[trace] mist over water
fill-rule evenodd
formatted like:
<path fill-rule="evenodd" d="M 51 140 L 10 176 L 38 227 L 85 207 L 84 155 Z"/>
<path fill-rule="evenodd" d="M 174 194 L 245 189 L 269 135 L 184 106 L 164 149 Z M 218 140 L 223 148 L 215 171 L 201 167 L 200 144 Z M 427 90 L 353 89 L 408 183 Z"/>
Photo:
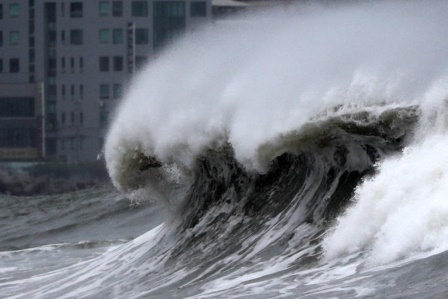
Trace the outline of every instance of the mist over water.
<path fill-rule="evenodd" d="M 12 267 L 0 268 L 0 288 L 7 298 L 314 298 L 440 298 L 446 294 L 448 282 L 446 255 L 448 247 L 448 140 L 447 136 L 448 64 L 448 3 L 444 1 L 365 1 L 323 5 L 299 4 L 215 22 L 176 41 L 136 76 L 117 110 L 105 143 L 105 159 L 113 184 L 143 208 L 132 222 L 132 210 L 116 204 L 110 213 L 102 208 L 109 193 L 87 192 L 85 198 L 101 204 L 88 210 L 97 236 L 107 235 L 110 245 L 96 241 L 95 249 L 76 262 L 78 243 L 65 245 L 68 249 L 57 251 L 54 246 L 0 253 L 0 261 L 25 261 L 26 267 L 33 267 L 33 254 L 44 255 L 51 266 L 31 273 Z M 110 240 L 112 227 L 108 216 L 120 218 L 120 232 L 139 232 L 140 236 L 129 240 Z M 57 237 L 44 224 L 35 226 L 49 240 L 60 238 L 65 224 L 62 219 Z M 68 260 L 59 269 L 52 264 L 52 259 Z M 146 215 L 151 228 L 141 234 Z M 155 228 L 154 213 L 165 221 Z M 80 205 L 77 213 L 84 215 L 84 208 Z M 157 204 L 165 213 L 152 209 Z"/>

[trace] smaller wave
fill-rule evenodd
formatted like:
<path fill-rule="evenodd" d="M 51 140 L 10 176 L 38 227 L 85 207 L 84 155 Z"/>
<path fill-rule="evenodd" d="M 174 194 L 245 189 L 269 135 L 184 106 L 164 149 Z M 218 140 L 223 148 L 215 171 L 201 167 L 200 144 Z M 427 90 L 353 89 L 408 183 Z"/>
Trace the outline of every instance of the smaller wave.
<path fill-rule="evenodd" d="M 0 247 L 0 251 L 6 251 L 26 249 L 48 244 L 72 243 L 87 240 L 99 240 L 128 239 L 139 235 L 162 221 L 163 213 L 159 207 L 149 204 L 132 205 L 129 199 L 124 195 L 117 192 L 111 185 L 106 185 L 64 194 L 34 197 L 17 197 L 0 195 Z"/>

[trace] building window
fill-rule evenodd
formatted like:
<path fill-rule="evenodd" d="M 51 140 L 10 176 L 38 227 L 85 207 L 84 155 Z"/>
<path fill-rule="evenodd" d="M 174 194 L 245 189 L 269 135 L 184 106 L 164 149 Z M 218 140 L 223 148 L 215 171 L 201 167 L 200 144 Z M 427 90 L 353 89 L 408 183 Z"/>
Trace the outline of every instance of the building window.
<path fill-rule="evenodd" d="M 20 11 L 20 5 L 17 3 L 12 3 L 10 4 L 9 5 L 9 17 L 14 18 L 15 18 L 19 17 Z"/>
<path fill-rule="evenodd" d="M 66 16 L 65 15 L 65 3 L 62 2 L 60 6 L 61 14 L 62 17 Z"/>
<path fill-rule="evenodd" d="M 99 70 L 102 72 L 108 72 L 109 70 L 109 57 L 100 57 L 99 60 Z"/>
<path fill-rule="evenodd" d="M 20 36 L 20 32 L 18 31 L 10 31 L 9 38 L 9 44 L 12 45 L 17 45 L 19 44 Z"/>
<path fill-rule="evenodd" d="M 110 94 L 109 93 L 109 84 L 100 84 L 100 99 L 109 99 Z"/>
<path fill-rule="evenodd" d="M 83 31 L 80 29 L 75 29 L 70 31 L 70 41 L 72 45 L 82 45 L 83 43 Z"/>
<path fill-rule="evenodd" d="M 35 106 L 35 102 L 34 98 L 24 97 L 0 97 L 0 118 L 5 117 L 33 117 L 36 115 Z M 4 126 L 0 126 L 1 129 Z"/>
<path fill-rule="evenodd" d="M 82 18 L 83 16 L 83 3 L 81 2 L 74 2 L 70 3 L 70 17 L 73 18 Z"/>
<path fill-rule="evenodd" d="M 84 92 L 84 88 L 82 84 L 80 84 L 79 87 L 79 95 L 80 99 L 83 99 Z"/>
<path fill-rule="evenodd" d="M 148 44 L 148 29 L 144 28 L 137 28 L 135 31 L 135 36 L 136 44 Z"/>
<path fill-rule="evenodd" d="M 122 84 L 113 84 L 113 98 L 116 99 L 121 98 L 122 96 Z"/>
<path fill-rule="evenodd" d="M 34 22 L 29 22 L 28 27 L 29 31 L 28 34 L 30 35 L 34 34 L 35 29 L 34 24 Z M 30 19 L 31 21 L 31 16 Z"/>
<path fill-rule="evenodd" d="M 154 50 L 158 50 L 162 47 L 174 37 L 185 30 L 186 24 L 185 6 L 185 2 L 179 1 L 153 1 L 153 28 Z"/>
<path fill-rule="evenodd" d="M 37 143 L 36 133 L 36 129 L 30 128 L 22 128 L 14 126 L 15 127 L 5 127 L 7 128 L 0 127 L 0 147 L 5 148 L 24 148 L 35 147 Z"/>
<path fill-rule="evenodd" d="M 0 3 L 0 20 L 3 19 L 3 4 Z"/>
<path fill-rule="evenodd" d="M 148 15 L 148 6 L 147 1 L 132 1 L 132 16 L 137 17 L 147 17 Z"/>
<path fill-rule="evenodd" d="M 123 57 L 121 56 L 114 56 L 113 59 L 113 70 L 116 71 L 123 71 Z"/>
<path fill-rule="evenodd" d="M 20 69 L 20 62 L 18 58 L 11 58 L 9 61 L 9 69 L 10 73 L 19 73 Z"/>
<path fill-rule="evenodd" d="M 74 112 L 71 112 L 71 124 L 74 124 L 75 120 L 75 116 Z M 72 148 L 73 146 L 73 139 L 71 140 L 72 142 Z"/>
<path fill-rule="evenodd" d="M 70 59 L 70 63 L 71 73 L 74 73 L 75 67 L 75 63 L 74 59 L 75 61 L 74 57 L 71 57 Z"/>
<path fill-rule="evenodd" d="M 57 63 L 56 58 L 51 58 L 47 60 L 47 74 L 50 76 L 56 76 L 57 70 Z"/>
<path fill-rule="evenodd" d="M 55 100 L 57 96 L 57 86 L 55 85 L 49 85 L 48 88 L 48 99 Z"/>
<path fill-rule="evenodd" d="M 66 93 L 66 90 L 65 85 L 62 85 L 61 89 L 61 93 L 62 97 L 65 97 Z"/>
<path fill-rule="evenodd" d="M 123 12 L 123 6 L 122 1 L 113 1 L 112 4 L 112 15 L 115 17 L 121 17 Z"/>
<path fill-rule="evenodd" d="M 75 95 L 75 86 L 73 85 L 71 85 L 70 92 L 72 100 L 74 99 Z"/>
<path fill-rule="evenodd" d="M 100 29 L 99 32 L 99 42 L 102 43 L 109 43 L 110 35 L 110 30 L 108 29 Z"/>
<path fill-rule="evenodd" d="M 109 1 L 100 1 L 99 6 L 99 15 L 102 16 L 107 16 L 109 15 L 110 7 Z"/>
<path fill-rule="evenodd" d="M 4 32 L 0 31 L 0 47 L 4 46 L 3 45 L 3 33 Z"/>
<path fill-rule="evenodd" d="M 113 29 L 113 43 L 116 44 L 122 44 L 123 42 L 123 30 L 121 29 Z"/>
<path fill-rule="evenodd" d="M 136 56 L 135 59 L 135 65 L 136 69 L 140 69 L 145 65 L 147 57 L 145 56 Z"/>
<path fill-rule="evenodd" d="M 3 59 L 0 59 L 0 73 L 3 73 Z"/>
<path fill-rule="evenodd" d="M 206 2 L 202 1 L 194 1 L 190 3 L 190 11 L 191 17 L 205 17 L 206 15 Z"/>
<path fill-rule="evenodd" d="M 50 32 L 49 30 L 47 37 L 48 35 L 48 47 L 55 47 L 56 43 L 57 36 L 57 32 L 52 30 Z"/>
<path fill-rule="evenodd" d="M 84 61 L 82 56 L 81 58 L 80 56 L 79 61 L 80 72 L 83 72 L 84 65 Z"/>
<path fill-rule="evenodd" d="M 65 66 L 66 68 L 65 61 L 65 57 L 62 57 L 61 60 L 61 65 L 62 73 L 65 73 Z"/>
<path fill-rule="evenodd" d="M 104 108 L 100 110 L 99 115 L 100 126 L 103 127 L 107 126 L 108 122 L 109 115 L 108 110 L 107 112 Z"/>

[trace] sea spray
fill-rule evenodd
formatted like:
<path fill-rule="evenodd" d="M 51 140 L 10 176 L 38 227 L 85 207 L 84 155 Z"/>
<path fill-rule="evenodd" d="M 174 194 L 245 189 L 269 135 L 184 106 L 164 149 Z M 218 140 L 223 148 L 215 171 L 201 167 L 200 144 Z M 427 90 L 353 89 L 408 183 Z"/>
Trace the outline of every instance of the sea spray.
<path fill-rule="evenodd" d="M 323 113 L 329 114 L 337 107 L 342 107 L 350 114 L 352 107 L 381 107 L 385 105 L 418 105 L 424 111 L 428 103 L 436 107 L 441 100 L 427 97 L 447 75 L 448 65 L 447 57 L 448 45 L 445 29 L 448 8 L 444 1 L 423 2 L 419 1 L 382 1 L 377 3 L 349 4 L 333 7 L 300 6 L 287 12 L 276 11 L 254 16 L 246 16 L 243 22 L 238 23 L 238 30 L 234 30 L 234 26 L 218 23 L 183 39 L 170 48 L 138 75 L 128 92 L 109 131 L 105 148 L 105 156 L 111 177 L 117 187 L 122 185 L 120 181 L 133 149 L 164 163 L 178 163 L 191 167 L 196 157 L 205 149 L 229 141 L 237 159 L 249 169 L 262 169 L 258 155 L 260 147 L 281 135 L 297 130 Z"/>

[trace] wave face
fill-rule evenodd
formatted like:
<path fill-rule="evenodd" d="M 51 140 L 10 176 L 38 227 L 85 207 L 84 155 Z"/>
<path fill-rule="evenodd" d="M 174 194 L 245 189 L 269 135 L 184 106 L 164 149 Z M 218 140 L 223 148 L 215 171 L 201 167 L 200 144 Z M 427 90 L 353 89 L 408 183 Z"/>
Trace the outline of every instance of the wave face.
<path fill-rule="evenodd" d="M 109 298 L 278 298 L 391 297 L 402 296 L 418 298 L 443 296 L 448 279 L 446 258 L 448 226 L 448 202 L 446 196 L 448 177 L 447 101 L 448 97 L 448 6 L 445 1 L 381 1 L 323 6 L 299 5 L 222 21 L 187 36 L 173 44 L 134 79 L 116 113 L 105 143 L 105 157 L 113 185 L 136 200 L 153 201 L 168 211 L 163 224 L 124 244 L 111 246 L 107 252 L 71 266 L 15 283 L 0 284 L 8 296 L 58 298 L 84 297 Z M 439 285 L 428 292 L 428 285 Z"/>

